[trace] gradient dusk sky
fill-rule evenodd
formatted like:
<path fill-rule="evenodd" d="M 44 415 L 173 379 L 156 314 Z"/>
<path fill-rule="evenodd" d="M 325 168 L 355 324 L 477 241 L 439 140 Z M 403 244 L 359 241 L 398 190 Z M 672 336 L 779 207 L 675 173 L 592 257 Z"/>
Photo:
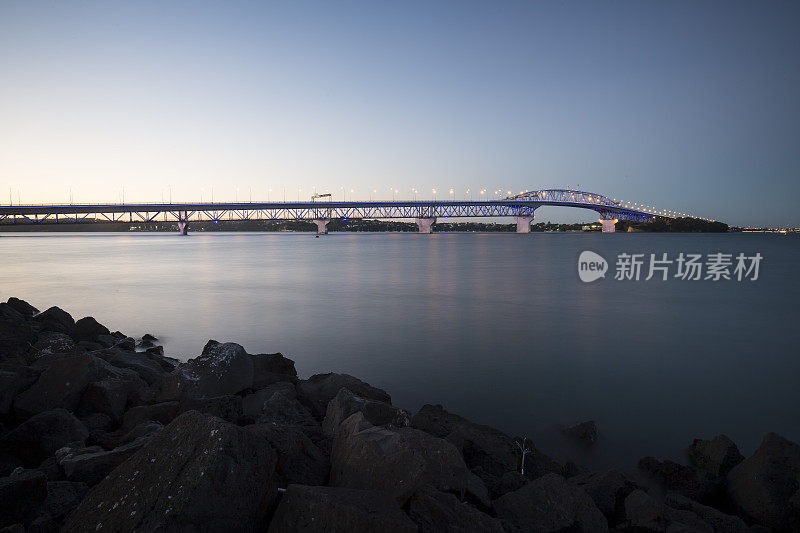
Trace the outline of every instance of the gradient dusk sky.
<path fill-rule="evenodd" d="M 68 202 L 71 189 L 75 202 L 118 201 L 124 186 L 126 201 L 160 201 L 162 196 L 185 201 L 214 200 L 252 199 L 307 199 L 314 189 L 360 199 L 413 196 L 428 198 L 472 193 L 570 187 L 740 225 L 800 225 L 800 2 L 747 1 L 471 2 L 384 2 L 22 1 L 0 1 L 0 201 Z M 537 211 L 537 220 L 596 220 L 591 211 L 550 208 Z"/>

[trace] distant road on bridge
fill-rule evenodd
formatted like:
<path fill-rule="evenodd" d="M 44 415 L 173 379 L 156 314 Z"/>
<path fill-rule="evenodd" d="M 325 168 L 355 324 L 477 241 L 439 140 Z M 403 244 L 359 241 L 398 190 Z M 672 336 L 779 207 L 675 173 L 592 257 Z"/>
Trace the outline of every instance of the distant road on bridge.
<path fill-rule="evenodd" d="M 327 233 L 326 226 L 331 219 L 416 219 L 421 233 L 429 233 L 437 218 L 500 217 L 513 217 L 517 224 L 517 233 L 529 233 L 535 210 L 543 206 L 569 207 L 594 210 L 599 214 L 604 232 L 613 232 L 616 220 L 647 222 L 664 214 L 627 207 L 603 195 L 567 189 L 548 189 L 528 192 L 498 200 L 475 201 L 469 200 L 350 201 L 194 203 L 21 205 L 0 206 L 0 225 L 11 225 L 116 222 L 124 223 L 175 222 L 181 234 L 186 234 L 192 221 L 249 220 L 306 220 L 316 222 L 319 233 Z"/>

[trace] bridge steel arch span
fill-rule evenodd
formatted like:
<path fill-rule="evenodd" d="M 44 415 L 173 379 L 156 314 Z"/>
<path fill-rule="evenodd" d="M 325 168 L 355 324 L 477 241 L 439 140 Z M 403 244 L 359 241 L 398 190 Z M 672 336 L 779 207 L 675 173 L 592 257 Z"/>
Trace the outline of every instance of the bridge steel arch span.
<path fill-rule="evenodd" d="M 192 221 L 251 220 L 306 220 L 316 222 L 319 233 L 325 233 L 327 223 L 332 219 L 360 218 L 365 219 L 416 219 L 423 233 L 430 232 L 431 225 L 439 218 L 512 217 L 516 220 L 518 233 L 528 233 L 536 209 L 543 206 L 571 207 L 595 210 L 599 215 L 605 231 L 613 231 L 613 224 L 618 220 L 645 222 L 652 221 L 657 215 L 623 206 L 603 195 L 567 189 L 548 189 L 527 192 L 503 199 L 479 201 L 467 200 L 301 202 L 166 203 L 120 204 L 10 205 L 0 206 L 0 225 L 11 225 L 122 222 L 126 223 L 177 222 L 180 233 L 185 235 Z"/>

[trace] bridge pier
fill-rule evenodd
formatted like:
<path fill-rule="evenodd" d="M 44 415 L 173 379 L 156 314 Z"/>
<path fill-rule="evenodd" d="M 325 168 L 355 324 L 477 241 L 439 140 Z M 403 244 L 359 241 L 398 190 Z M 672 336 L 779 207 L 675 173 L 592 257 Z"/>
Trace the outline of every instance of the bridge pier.
<path fill-rule="evenodd" d="M 615 225 L 618 219 L 605 220 L 607 219 L 601 219 L 600 222 L 602 226 L 602 233 L 615 233 Z"/>
<path fill-rule="evenodd" d="M 178 221 L 178 224 L 179 234 L 184 236 L 188 235 L 188 222 L 184 221 Z"/>
<path fill-rule="evenodd" d="M 530 224 L 535 219 L 534 215 L 520 215 L 515 217 L 517 227 L 516 228 L 516 233 L 523 233 L 525 234 L 530 233 L 531 229 Z"/>
<path fill-rule="evenodd" d="M 424 234 L 430 234 L 432 231 L 432 226 L 436 221 L 435 216 L 430 218 L 417 218 L 417 222 L 419 229 L 419 233 Z"/>
<path fill-rule="evenodd" d="M 327 226 L 327 225 L 330 221 L 330 219 L 316 219 L 312 221 L 317 225 L 317 234 L 321 235 L 326 234 L 328 233 Z"/>

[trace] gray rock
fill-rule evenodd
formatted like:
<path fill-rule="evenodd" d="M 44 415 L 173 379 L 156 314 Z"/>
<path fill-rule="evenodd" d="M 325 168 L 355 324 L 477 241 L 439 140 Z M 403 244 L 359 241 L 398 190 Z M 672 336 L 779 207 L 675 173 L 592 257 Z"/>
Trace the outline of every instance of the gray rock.
<path fill-rule="evenodd" d="M 70 314 L 57 307 L 54 306 L 34 316 L 33 321 L 39 325 L 41 331 L 48 331 L 62 333 L 73 337 L 75 330 L 75 323 Z"/>
<path fill-rule="evenodd" d="M 181 400 L 177 411 L 179 414 L 188 411 L 193 410 L 220 418 L 235 424 L 242 416 L 243 412 L 242 397 L 235 395 L 227 395 L 210 398 L 198 398 L 188 397 Z"/>
<path fill-rule="evenodd" d="M 88 436 L 88 431 L 82 423 L 65 409 L 56 409 L 35 415 L 21 424 L 0 440 L 0 450 L 13 453 L 19 457 L 26 463 L 32 466 L 39 465 L 42 461 L 51 456 L 60 448 L 70 443 L 78 441 L 83 442 Z"/>
<path fill-rule="evenodd" d="M 256 424 L 246 428 L 266 441 L 277 453 L 277 481 L 282 486 L 293 484 L 316 486 L 327 484 L 330 468 L 330 463 L 328 458 L 306 435 L 300 428 L 292 426 L 280 426 L 272 424 Z"/>
<path fill-rule="evenodd" d="M 592 420 L 579 423 L 568 427 L 562 428 L 562 433 L 567 436 L 577 439 L 587 444 L 593 444 L 597 439 L 598 433 L 595 421 Z"/>
<path fill-rule="evenodd" d="M 121 430 L 126 433 L 143 422 L 155 421 L 165 425 L 170 423 L 178 414 L 179 402 L 174 401 L 172 402 L 165 402 L 149 405 L 137 406 L 130 409 L 124 414 L 121 425 Z"/>
<path fill-rule="evenodd" d="M 374 387 L 352 376 L 345 374 L 328 373 L 311 376 L 308 380 L 301 380 L 298 384 L 299 395 L 303 401 L 307 402 L 315 415 L 321 421 L 326 414 L 328 402 L 335 397 L 342 388 L 346 388 L 358 396 L 391 404 L 391 397 L 384 391 Z"/>
<path fill-rule="evenodd" d="M 33 346 L 35 353 L 34 357 L 40 357 L 46 355 L 65 353 L 72 353 L 76 351 L 77 347 L 75 341 L 69 336 L 63 333 L 51 332 L 45 332 L 40 335 L 38 340 Z"/>
<path fill-rule="evenodd" d="M 626 519 L 621 529 L 625 531 L 650 532 L 684 532 L 713 533 L 714 529 L 692 512 L 674 509 L 657 502 L 642 490 L 636 489 L 625 499 L 625 511 Z"/>
<path fill-rule="evenodd" d="M 21 356 L 28 352 L 32 344 L 36 342 L 37 336 L 34 332 L 30 321 L 24 316 L 8 304 L 4 303 L 0 303 L 0 359 L 4 358 Z"/>
<path fill-rule="evenodd" d="M 111 428 L 113 422 L 111 417 L 109 415 L 102 413 L 91 413 L 78 416 L 78 417 L 90 433 L 90 434 L 94 431 L 99 430 L 106 431 Z"/>
<path fill-rule="evenodd" d="M 624 501 L 631 492 L 640 487 L 619 470 L 607 470 L 609 471 L 579 474 L 569 479 L 570 483 L 582 489 L 589 495 L 606 518 L 610 525 L 616 525 L 625 519 Z"/>
<path fill-rule="evenodd" d="M 214 417 L 191 411 L 179 416 L 146 445 L 92 489 L 66 521 L 64 527 L 67 531 L 94 531 L 101 527 L 103 531 L 235 531 L 252 531 L 261 526 L 276 494 L 273 478 L 276 459 L 270 448 L 255 434 Z"/>
<path fill-rule="evenodd" d="M 384 402 L 358 397 L 346 388 L 342 388 L 333 399 L 329 401 L 322 425 L 323 433 L 329 437 L 333 437 L 336 429 L 342 421 L 357 412 L 362 412 L 365 419 L 373 425 L 380 426 L 406 427 L 410 424 L 411 415 L 405 410 Z"/>
<path fill-rule="evenodd" d="M 263 413 L 257 420 L 258 423 L 286 427 L 293 426 L 300 429 L 315 442 L 321 440 L 321 427 L 312 414 L 301 404 L 296 400 L 288 398 L 280 392 L 276 392 L 269 399 L 264 402 L 263 409 Z"/>
<path fill-rule="evenodd" d="M 465 503 L 460 502 L 456 496 L 438 491 L 430 487 L 423 487 L 414 494 L 409 503 L 408 515 L 419 527 L 420 533 L 434 533 L 443 531 L 456 532 L 487 532 L 504 533 L 500 520 L 487 515 Z"/>
<path fill-rule="evenodd" d="M 502 519 L 509 531 L 528 531 L 545 532 L 570 531 L 600 532 L 609 530 L 606 519 L 586 492 L 565 480 L 561 475 L 549 473 L 534 480 L 516 491 L 507 493 L 493 502 L 498 517 Z"/>
<path fill-rule="evenodd" d="M 378 532 L 417 533 L 417 527 L 398 507 L 395 501 L 387 494 L 380 492 L 334 487 L 325 487 L 290 485 L 282 498 L 269 527 L 270 533 L 283 532 L 321 532 L 326 531 L 357 532 Z"/>
<path fill-rule="evenodd" d="M 60 481 L 64 480 L 64 476 L 63 471 L 59 465 L 56 457 L 52 456 L 44 460 L 36 469 L 42 472 L 46 475 L 48 482 L 55 481 Z"/>
<path fill-rule="evenodd" d="M 688 466 L 681 465 L 669 460 L 661 462 L 651 457 L 644 457 L 639 462 L 637 467 L 661 483 L 666 490 L 677 492 L 697 501 L 716 506 L 722 503 L 724 493 L 722 479 L 714 477 L 703 470 Z"/>
<path fill-rule="evenodd" d="M 152 386 L 160 384 L 167 372 L 159 363 L 152 360 L 145 353 L 137 353 L 132 350 L 121 350 L 117 348 L 112 348 L 99 353 L 99 356 L 110 364 L 116 367 L 131 370 L 137 373 L 148 385 Z"/>
<path fill-rule="evenodd" d="M 108 415 L 114 421 L 120 420 L 128 404 L 129 397 L 131 394 L 133 385 L 129 382 L 115 379 L 113 380 L 104 380 L 91 383 L 87 386 L 82 395 L 81 401 L 78 408 L 79 413 L 84 415 L 92 413 L 99 413 Z"/>
<path fill-rule="evenodd" d="M 8 415 L 12 410 L 12 402 L 19 393 L 25 390 L 35 383 L 43 369 L 5 362 L 7 363 L 0 363 L 0 415 Z"/>
<path fill-rule="evenodd" d="M 730 471 L 727 477 L 727 494 L 729 500 L 739 515 L 749 520 L 772 528 L 779 531 L 789 531 L 791 516 L 790 500 L 800 488 L 800 446 L 774 433 L 768 433 L 764 437 L 760 446 L 752 456 L 744 460 Z"/>
<path fill-rule="evenodd" d="M 110 472 L 129 458 L 150 441 L 153 435 L 147 435 L 109 451 L 103 450 L 96 450 L 85 453 L 80 453 L 86 450 L 76 450 L 74 454 L 69 452 L 60 456 L 58 461 L 67 479 L 74 482 L 83 482 L 90 486 L 94 486 L 107 476 Z"/>
<path fill-rule="evenodd" d="M 284 382 L 288 381 L 293 383 L 297 381 L 297 374 L 293 360 L 284 357 L 280 352 L 275 354 L 260 354 L 252 355 L 253 367 L 253 378 L 252 389 L 260 389 L 277 382 Z"/>
<path fill-rule="evenodd" d="M 51 481 L 47 483 L 47 495 L 38 512 L 47 516 L 56 521 L 61 521 L 77 506 L 89 490 L 89 488 L 85 483 L 65 481 Z"/>
<path fill-rule="evenodd" d="M 496 489 L 500 496 L 501 495 L 518 490 L 528 483 L 529 479 L 518 471 L 511 471 L 505 473 L 500 479 Z"/>
<path fill-rule="evenodd" d="M 251 394 L 244 396 L 242 400 L 242 404 L 243 414 L 256 419 L 265 413 L 265 404 L 271 398 L 274 393 L 279 392 L 287 398 L 291 400 L 295 400 L 297 396 L 294 384 L 287 381 L 274 383 Z"/>
<path fill-rule="evenodd" d="M 673 509 L 688 511 L 693 513 L 704 522 L 713 528 L 713 531 L 729 533 L 748 533 L 752 532 L 742 519 L 736 516 L 726 514 L 712 507 L 703 505 L 682 495 L 675 493 L 668 493 L 665 500 L 665 504 Z"/>
<path fill-rule="evenodd" d="M 465 499 L 480 509 L 487 512 L 491 510 L 492 505 L 490 495 L 488 490 L 481 478 L 470 471 L 467 472 L 467 484 L 466 488 Z"/>
<path fill-rule="evenodd" d="M 505 473 L 519 471 L 521 456 L 514 440 L 507 435 L 491 427 L 473 423 L 457 415 L 448 412 L 440 405 L 424 405 L 411 421 L 411 426 L 424 431 L 432 435 L 452 442 L 461 451 L 466 465 L 483 480 L 494 498 L 503 493 L 500 487 L 500 481 Z M 531 480 L 550 472 L 561 473 L 560 466 L 535 448 L 526 458 L 525 475 Z"/>
<path fill-rule="evenodd" d="M 47 494 L 47 478 L 43 473 L 37 470 L 25 470 L 0 479 L 0 528 L 18 523 L 26 523 L 33 518 L 34 512 L 44 500 Z"/>
<path fill-rule="evenodd" d="M 429 484 L 444 492 L 455 492 L 461 496 L 465 493 L 467 484 L 467 469 L 459 452 L 451 443 L 412 428 L 401 428 L 394 431 L 373 426 L 366 421 L 362 413 L 358 412 L 342 422 L 334 440 L 331 458 L 331 485 L 370 490 L 380 490 L 391 493 L 401 506 L 421 487 Z"/>
<path fill-rule="evenodd" d="M 7 305 L 15 310 L 26 318 L 30 318 L 35 315 L 39 313 L 39 310 L 25 301 L 15 297 L 10 297 L 7 302 Z"/>
<path fill-rule="evenodd" d="M 145 353 L 149 355 L 155 355 L 162 356 L 164 355 L 164 351 L 163 346 L 154 346 L 146 348 Z"/>
<path fill-rule="evenodd" d="M 209 341 L 203 351 L 202 355 L 186 362 L 178 367 L 178 372 L 184 382 L 184 386 L 188 395 L 199 397 L 212 397 L 235 394 L 252 387 L 253 379 L 253 362 L 251 356 L 247 354 L 242 346 L 235 343 L 219 343 L 215 341 Z"/>
<path fill-rule="evenodd" d="M 714 439 L 710 441 L 699 439 L 694 439 L 693 443 L 688 450 L 688 454 L 691 461 L 695 466 L 704 470 L 713 476 L 724 476 L 744 459 L 735 443 L 730 438 L 725 435 L 717 435 Z"/>
<path fill-rule="evenodd" d="M 97 342 L 99 335 L 109 335 L 110 333 L 106 327 L 99 323 L 92 317 L 89 316 L 78 320 L 75 324 L 75 331 L 74 335 L 76 340 L 83 341 Z"/>
<path fill-rule="evenodd" d="M 27 418 L 36 414 L 57 408 L 64 408 L 73 412 L 77 407 L 82 394 L 87 385 L 98 378 L 101 368 L 90 353 L 67 355 L 63 354 L 42 356 L 32 365 L 42 371 L 36 382 L 18 395 L 14 401 L 14 411 L 21 418 Z"/>

